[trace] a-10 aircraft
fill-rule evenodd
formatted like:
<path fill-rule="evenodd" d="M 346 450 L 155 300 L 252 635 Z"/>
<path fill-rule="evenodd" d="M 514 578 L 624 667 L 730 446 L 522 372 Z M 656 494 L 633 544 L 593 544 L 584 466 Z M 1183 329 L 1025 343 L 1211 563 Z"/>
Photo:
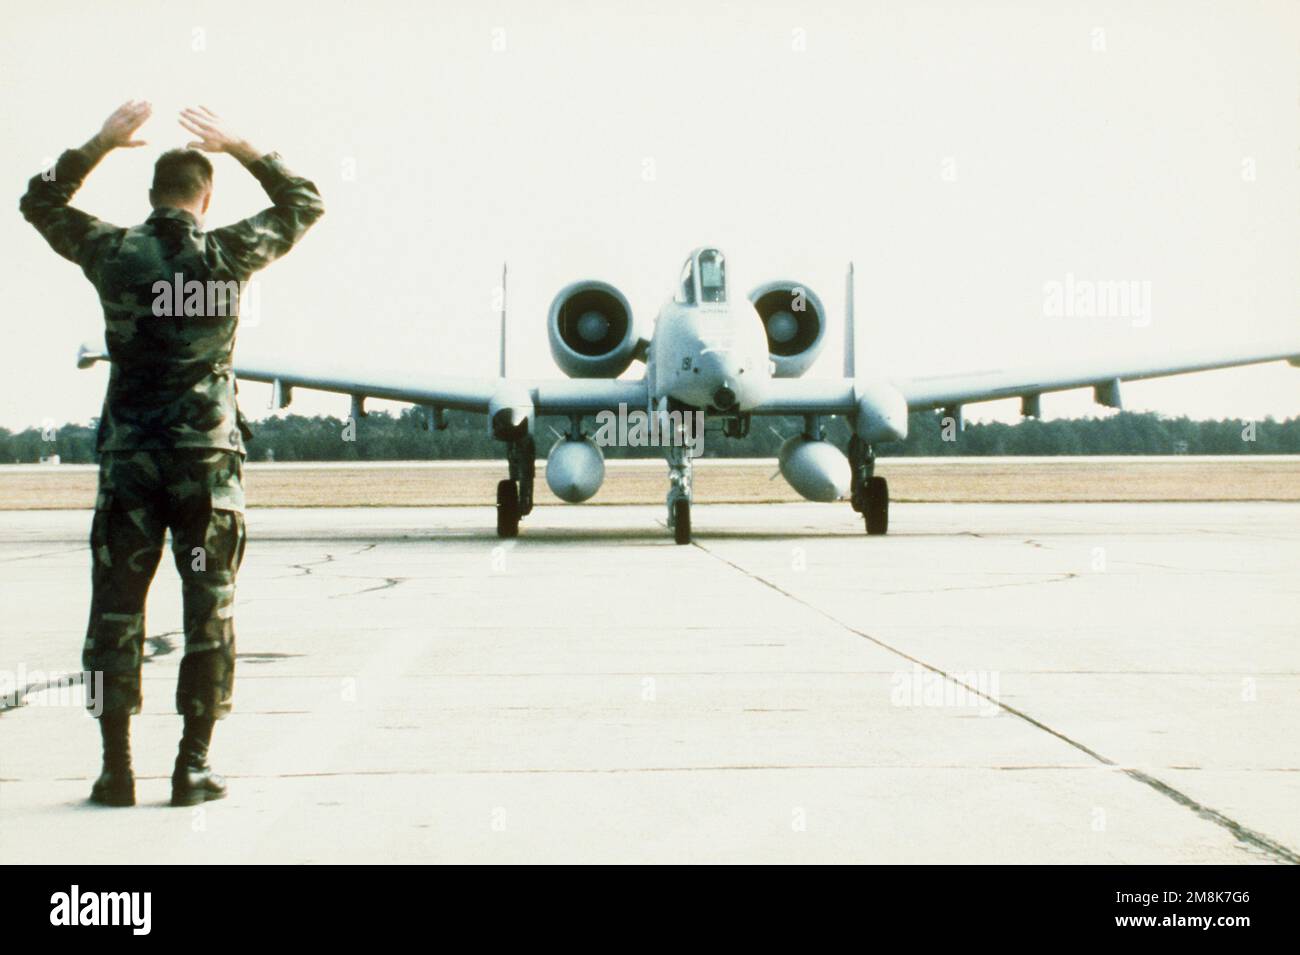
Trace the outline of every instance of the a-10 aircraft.
<path fill-rule="evenodd" d="M 571 424 L 547 455 L 546 476 L 550 489 L 565 502 L 580 503 L 597 493 L 606 470 L 599 444 L 583 430 L 585 419 L 619 413 L 643 415 L 665 449 L 669 478 L 667 522 L 678 545 L 691 541 L 693 422 L 699 415 L 721 421 L 724 436 L 744 437 L 754 416 L 799 416 L 803 432 L 786 440 L 779 452 L 780 474 L 806 499 L 823 502 L 847 498 L 871 535 L 886 534 L 890 518 L 887 480 L 874 474 L 876 447 L 906 438 L 909 411 L 943 409 L 960 426 L 962 404 L 1019 396 L 1023 416 L 1039 416 L 1041 394 L 1090 386 L 1099 405 L 1120 408 L 1120 382 L 1281 360 L 1300 366 L 1300 342 L 1158 358 L 904 378 L 858 373 L 851 265 L 847 276 L 843 378 L 801 379 L 823 349 L 828 329 L 826 309 L 812 289 L 793 281 L 769 281 L 741 298 L 729 287 L 725 257 L 717 248 L 699 248 L 685 261 L 674 296 L 662 306 L 648 334 L 619 289 L 599 280 L 582 280 L 566 286 L 554 297 L 547 319 L 551 353 L 568 380 L 514 381 L 505 374 L 506 323 L 502 307 L 500 375 L 496 377 L 404 377 L 356 369 L 326 369 L 277 361 L 274 365 L 234 363 L 237 378 L 272 383 L 272 406 L 286 408 L 296 387 L 351 395 L 353 417 L 361 416 L 365 397 L 409 402 L 426 408 L 430 426 L 445 429 L 447 410 L 486 413 L 491 436 L 503 442 L 510 475 L 497 486 L 497 533 L 512 538 L 533 506 L 536 450 L 535 423 L 539 415 L 566 416 Z M 843 415 L 852 429 L 846 453 L 825 438 L 824 419 Z M 636 361 L 645 362 L 645 376 L 637 380 L 619 378 Z M 78 360 L 83 367 L 105 357 L 83 347 Z"/>

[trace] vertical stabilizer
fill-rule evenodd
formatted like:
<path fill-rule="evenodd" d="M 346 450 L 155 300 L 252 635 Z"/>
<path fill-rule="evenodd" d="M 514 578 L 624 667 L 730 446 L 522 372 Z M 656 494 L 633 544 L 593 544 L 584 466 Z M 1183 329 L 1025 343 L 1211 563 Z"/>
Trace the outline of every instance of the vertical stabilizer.
<path fill-rule="evenodd" d="M 501 289 L 500 320 L 500 340 L 499 375 L 503 380 L 507 375 L 507 276 L 508 264 L 503 262 Z"/>
<path fill-rule="evenodd" d="M 846 275 L 845 302 L 844 319 L 845 323 L 844 340 L 844 377 L 850 379 L 856 378 L 856 332 L 854 290 L 854 266 L 850 261 Z"/>

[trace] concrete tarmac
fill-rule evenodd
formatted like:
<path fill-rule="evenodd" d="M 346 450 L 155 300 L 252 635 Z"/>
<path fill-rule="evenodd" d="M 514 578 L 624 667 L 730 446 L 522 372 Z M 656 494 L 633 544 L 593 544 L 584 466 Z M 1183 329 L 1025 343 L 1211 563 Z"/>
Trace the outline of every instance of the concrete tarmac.
<path fill-rule="evenodd" d="M 673 546 L 659 506 L 539 507 L 515 542 L 496 540 L 491 508 L 253 509 L 237 607 L 240 658 L 234 714 L 218 726 L 212 756 L 232 785 L 229 799 L 192 810 L 165 806 L 179 723 L 171 702 L 182 648 L 178 580 L 166 557 L 150 599 L 144 713 L 132 722 L 139 807 L 112 811 L 84 803 L 98 765 L 98 735 L 74 691 L 47 686 L 50 676 L 77 670 L 89 598 L 88 511 L 0 512 L 0 666 L 13 691 L 0 718 L 0 862 L 814 862 L 1297 863 L 1300 850 L 1300 505 L 1280 503 L 895 505 L 888 538 L 867 538 L 847 505 L 697 506 L 695 546 Z"/>

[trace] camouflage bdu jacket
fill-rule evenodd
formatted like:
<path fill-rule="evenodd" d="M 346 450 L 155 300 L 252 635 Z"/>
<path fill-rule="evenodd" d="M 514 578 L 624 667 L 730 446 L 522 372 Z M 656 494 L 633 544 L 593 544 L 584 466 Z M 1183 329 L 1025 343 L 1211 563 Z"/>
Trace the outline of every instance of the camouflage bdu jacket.
<path fill-rule="evenodd" d="M 237 406 L 231 360 L 238 317 L 238 285 L 290 248 L 324 212 L 320 194 L 311 182 L 293 175 L 273 152 L 246 166 L 270 196 L 273 206 L 243 221 L 205 233 L 187 211 L 160 206 L 143 224 L 122 229 L 67 205 L 93 164 L 81 150 L 64 151 L 52 171 L 33 177 L 19 205 L 22 214 L 60 255 L 78 264 L 97 290 L 104 312 L 111 373 L 96 443 L 100 452 L 203 448 L 244 452 L 244 425 Z"/>

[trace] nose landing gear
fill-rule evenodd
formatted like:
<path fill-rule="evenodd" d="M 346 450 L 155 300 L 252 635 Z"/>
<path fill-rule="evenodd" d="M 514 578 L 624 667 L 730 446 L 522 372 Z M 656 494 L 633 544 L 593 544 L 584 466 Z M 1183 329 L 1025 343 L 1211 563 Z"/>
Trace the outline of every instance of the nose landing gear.
<path fill-rule="evenodd" d="M 691 518 L 690 509 L 692 498 L 692 446 L 683 440 L 681 425 L 677 423 L 673 424 L 666 455 L 669 468 L 670 486 L 667 496 L 667 524 L 673 531 L 675 544 L 688 545 L 691 541 Z"/>
<path fill-rule="evenodd" d="M 679 545 L 691 543 L 691 527 L 690 500 L 684 497 L 680 497 L 671 503 L 670 510 L 671 517 L 670 524 L 674 532 L 675 543 Z"/>

